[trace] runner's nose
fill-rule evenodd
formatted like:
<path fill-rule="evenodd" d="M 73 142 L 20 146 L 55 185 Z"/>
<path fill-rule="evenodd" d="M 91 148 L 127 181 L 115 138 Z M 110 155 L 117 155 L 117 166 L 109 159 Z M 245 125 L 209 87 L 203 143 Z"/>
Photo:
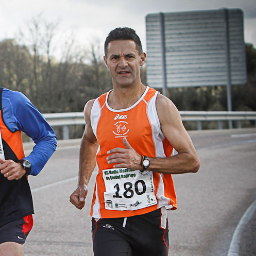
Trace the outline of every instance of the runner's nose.
<path fill-rule="evenodd" d="M 121 68 L 126 67 L 128 65 L 127 62 L 124 57 L 121 57 L 119 63 L 118 63 Z"/>

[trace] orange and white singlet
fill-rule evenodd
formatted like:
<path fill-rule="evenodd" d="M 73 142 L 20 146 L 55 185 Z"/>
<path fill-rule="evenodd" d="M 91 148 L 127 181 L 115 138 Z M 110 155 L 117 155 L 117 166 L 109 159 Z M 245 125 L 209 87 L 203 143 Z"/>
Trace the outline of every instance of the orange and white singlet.
<path fill-rule="evenodd" d="M 95 218 L 112 218 L 127 217 L 144 214 L 155 210 L 164 206 L 168 209 L 177 209 L 176 196 L 173 181 L 171 174 L 164 174 L 148 171 L 133 170 L 125 168 L 114 168 L 112 164 L 107 163 L 107 152 L 111 149 L 118 147 L 126 147 L 122 144 L 124 136 L 137 153 L 151 157 L 165 157 L 171 155 L 173 148 L 165 138 L 161 130 L 156 108 L 156 103 L 157 91 L 152 88 L 147 87 L 141 98 L 132 106 L 126 109 L 116 110 L 111 108 L 108 104 L 108 97 L 111 92 L 105 93 L 95 100 L 91 112 L 91 123 L 93 131 L 98 141 L 99 145 L 96 157 L 97 163 L 97 172 L 96 181 L 91 209 L 91 216 Z"/>

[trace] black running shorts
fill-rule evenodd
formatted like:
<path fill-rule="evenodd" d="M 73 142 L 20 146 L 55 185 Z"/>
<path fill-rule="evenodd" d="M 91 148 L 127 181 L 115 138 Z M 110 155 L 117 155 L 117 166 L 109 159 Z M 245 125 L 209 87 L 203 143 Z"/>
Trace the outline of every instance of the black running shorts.
<path fill-rule="evenodd" d="M 163 208 L 146 214 L 125 218 L 109 218 L 96 220 L 92 217 L 92 232 L 94 256 L 167 256 L 168 254 L 169 241 L 168 232 L 168 225 L 166 209 Z"/>
<path fill-rule="evenodd" d="M 7 242 L 15 242 L 20 244 L 24 244 L 29 233 L 33 226 L 33 219 L 32 215 L 28 215 L 30 216 L 27 216 L 18 220 L 11 222 L 1 227 L 0 228 L 0 244 Z"/>

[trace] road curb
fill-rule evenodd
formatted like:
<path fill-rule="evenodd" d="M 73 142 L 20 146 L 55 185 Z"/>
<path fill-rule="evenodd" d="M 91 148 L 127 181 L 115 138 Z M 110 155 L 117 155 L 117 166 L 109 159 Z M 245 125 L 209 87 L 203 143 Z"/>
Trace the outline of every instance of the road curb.
<path fill-rule="evenodd" d="M 240 220 L 236 228 L 231 241 L 229 250 L 227 256 L 239 256 L 240 243 L 243 231 L 244 231 L 246 225 L 249 223 L 253 216 L 256 211 L 256 199 L 246 211 Z"/>

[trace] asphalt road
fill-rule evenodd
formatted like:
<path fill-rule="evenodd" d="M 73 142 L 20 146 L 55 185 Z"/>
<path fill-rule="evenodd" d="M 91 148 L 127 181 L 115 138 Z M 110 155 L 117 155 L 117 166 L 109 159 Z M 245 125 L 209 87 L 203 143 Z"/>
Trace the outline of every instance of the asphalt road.
<path fill-rule="evenodd" d="M 241 129 L 235 130 L 197 131 L 189 132 L 197 150 L 201 161 L 201 167 L 198 173 L 192 174 L 175 175 L 174 179 L 178 201 L 178 210 L 168 212 L 170 244 L 169 255 L 174 256 L 223 256 L 228 254 L 232 237 L 241 218 L 248 208 L 256 200 L 256 169 L 255 165 L 256 151 L 256 129 Z M 25 252 L 25 256 L 92 256 L 91 222 L 89 212 L 95 176 L 93 173 L 90 185 L 90 192 L 87 199 L 85 208 L 80 211 L 69 203 L 69 196 L 75 189 L 77 184 L 79 140 L 71 140 L 67 141 L 59 141 L 58 149 L 40 174 L 36 177 L 29 178 L 33 194 L 35 210 L 34 221 L 34 227 L 28 237 Z M 240 256 L 246 256 L 256 255 L 249 251 L 249 244 L 254 244 L 252 240 L 255 236 L 255 229 L 249 228 L 244 231 L 241 238 L 244 241 Z M 28 154 L 32 144 L 25 144 L 26 154 Z"/>

